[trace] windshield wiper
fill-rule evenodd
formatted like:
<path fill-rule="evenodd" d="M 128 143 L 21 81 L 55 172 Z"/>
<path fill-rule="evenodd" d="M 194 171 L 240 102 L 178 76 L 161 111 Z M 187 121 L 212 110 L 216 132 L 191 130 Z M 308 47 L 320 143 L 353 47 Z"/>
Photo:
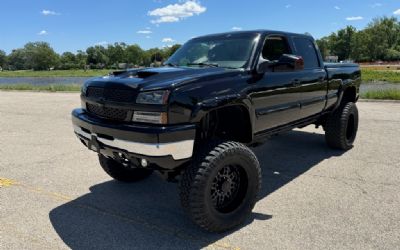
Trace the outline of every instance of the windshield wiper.
<path fill-rule="evenodd" d="M 220 66 L 216 63 L 188 63 L 187 66 L 201 66 L 214 67 L 218 67 Z"/>

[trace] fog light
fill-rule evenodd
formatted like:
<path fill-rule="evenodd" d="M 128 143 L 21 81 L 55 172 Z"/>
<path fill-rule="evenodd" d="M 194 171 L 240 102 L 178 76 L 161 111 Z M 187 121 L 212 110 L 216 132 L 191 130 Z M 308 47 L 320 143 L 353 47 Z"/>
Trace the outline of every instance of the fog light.
<path fill-rule="evenodd" d="M 141 163 L 142 167 L 147 167 L 148 165 L 148 163 L 146 159 L 141 159 Z"/>
<path fill-rule="evenodd" d="M 139 111 L 135 111 L 132 120 L 135 122 L 151 123 L 160 124 L 166 124 L 167 122 L 167 113 L 163 112 L 155 112 Z"/>

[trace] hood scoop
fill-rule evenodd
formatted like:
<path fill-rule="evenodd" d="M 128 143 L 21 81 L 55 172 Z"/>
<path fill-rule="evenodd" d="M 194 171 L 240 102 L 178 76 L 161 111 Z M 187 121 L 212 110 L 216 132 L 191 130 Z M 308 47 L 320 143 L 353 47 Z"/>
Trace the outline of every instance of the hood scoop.
<path fill-rule="evenodd" d="M 115 71 L 111 73 L 112 76 L 119 77 L 137 78 L 141 78 L 142 79 L 147 78 L 154 75 L 156 75 L 160 72 L 153 71 L 143 70 L 141 71 Z"/>
<path fill-rule="evenodd" d="M 140 71 L 136 72 L 136 77 L 139 78 L 146 78 L 151 76 L 159 74 L 157 73 L 159 72 L 149 71 Z"/>

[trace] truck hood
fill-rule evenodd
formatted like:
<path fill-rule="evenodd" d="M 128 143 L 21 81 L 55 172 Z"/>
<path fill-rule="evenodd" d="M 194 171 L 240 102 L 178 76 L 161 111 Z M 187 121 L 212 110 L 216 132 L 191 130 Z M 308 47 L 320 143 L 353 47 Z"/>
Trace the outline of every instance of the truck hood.
<path fill-rule="evenodd" d="M 92 78 L 85 83 L 86 86 L 92 86 L 108 88 L 133 88 L 142 91 L 172 88 L 205 78 L 207 79 L 217 77 L 221 77 L 221 74 L 228 76 L 232 74 L 235 75 L 242 70 L 236 70 L 221 68 L 199 68 L 177 67 L 161 67 L 159 68 L 150 68 L 129 70 L 125 71 L 115 72 L 107 76 Z"/>

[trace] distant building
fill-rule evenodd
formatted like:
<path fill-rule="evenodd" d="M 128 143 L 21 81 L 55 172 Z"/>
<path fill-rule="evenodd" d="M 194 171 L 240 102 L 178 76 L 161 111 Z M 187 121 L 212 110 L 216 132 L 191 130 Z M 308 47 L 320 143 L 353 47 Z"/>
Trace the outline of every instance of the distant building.
<path fill-rule="evenodd" d="M 335 63 L 337 63 L 339 58 L 337 57 L 339 56 L 326 56 L 325 59 L 326 62 Z"/>

